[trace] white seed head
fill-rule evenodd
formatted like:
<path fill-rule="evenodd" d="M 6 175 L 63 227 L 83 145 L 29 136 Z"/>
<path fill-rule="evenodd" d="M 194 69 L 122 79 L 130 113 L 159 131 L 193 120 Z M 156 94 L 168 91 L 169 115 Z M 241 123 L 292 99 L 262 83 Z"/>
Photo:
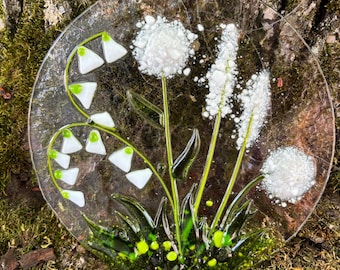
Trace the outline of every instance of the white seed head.
<path fill-rule="evenodd" d="M 180 74 L 185 67 L 189 56 L 192 56 L 194 52 L 191 48 L 191 44 L 198 36 L 183 27 L 181 22 L 176 20 L 169 23 L 165 18 L 159 17 L 156 19 L 151 16 L 145 16 L 145 22 L 142 22 L 142 26 L 133 43 L 134 48 L 132 52 L 139 64 L 139 70 L 143 73 L 160 77 L 164 76 L 170 78 L 176 74 Z"/>
<path fill-rule="evenodd" d="M 315 184 L 315 168 L 313 158 L 307 155 L 300 150 L 294 147 L 282 147 L 272 152 L 264 163 L 261 171 L 265 177 L 260 186 L 267 193 L 270 198 L 276 198 L 280 201 L 294 203 L 301 199 L 304 194 Z M 286 204 L 280 204 L 283 206 Z"/>

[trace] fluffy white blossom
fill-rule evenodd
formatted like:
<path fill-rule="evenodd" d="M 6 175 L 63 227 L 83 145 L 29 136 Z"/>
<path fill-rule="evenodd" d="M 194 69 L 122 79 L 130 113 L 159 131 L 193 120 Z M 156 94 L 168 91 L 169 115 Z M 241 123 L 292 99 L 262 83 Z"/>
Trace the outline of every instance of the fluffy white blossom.
<path fill-rule="evenodd" d="M 220 110 L 222 117 L 231 112 L 231 108 L 229 99 L 231 98 L 236 81 L 237 69 L 236 61 L 238 48 L 238 43 L 239 33 L 235 24 L 229 24 L 227 25 L 222 25 L 223 30 L 220 42 L 218 46 L 218 54 L 214 64 L 213 64 L 205 77 L 208 79 L 209 93 L 206 97 L 206 110 L 203 114 L 204 117 L 212 118 L 217 115 Z"/>
<path fill-rule="evenodd" d="M 261 170 L 265 177 L 261 184 L 261 188 L 265 190 L 265 191 L 271 199 L 275 198 L 283 202 L 287 202 L 294 203 L 300 199 L 315 183 L 315 168 L 313 158 L 307 155 L 300 150 L 294 147 L 282 147 L 272 152 L 264 163 L 264 164 Z"/>
<path fill-rule="evenodd" d="M 264 123 L 271 103 L 270 84 L 270 78 L 268 70 L 263 70 L 258 74 L 254 74 L 251 78 L 246 84 L 246 88 L 239 96 L 240 103 L 243 110 L 239 118 L 235 118 L 238 131 L 237 148 L 240 149 L 244 141 L 247 131 L 249 123 L 251 116 L 253 117 L 250 132 L 247 143 L 247 147 L 249 147 L 255 142 L 259 135 L 262 127 Z"/>
<path fill-rule="evenodd" d="M 140 22 L 137 26 L 141 27 L 141 29 L 133 42 L 133 54 L 138 62 L 139 64 L 139 70 L 143 73 L 160 77 L 163 75 L 170 78 L 171 77 L 178 73 L 182 73 L 182 71 L 185 67 L 189 56 L 194 54 L 194 50 L 191 48 L 191 44 L 198 36 L 183 27 L 181 22 L 176 20 L 169 23 L 165 18 L 159 17 L 155 18 L 151 16 L 146 16 L 144 22 Z"/>

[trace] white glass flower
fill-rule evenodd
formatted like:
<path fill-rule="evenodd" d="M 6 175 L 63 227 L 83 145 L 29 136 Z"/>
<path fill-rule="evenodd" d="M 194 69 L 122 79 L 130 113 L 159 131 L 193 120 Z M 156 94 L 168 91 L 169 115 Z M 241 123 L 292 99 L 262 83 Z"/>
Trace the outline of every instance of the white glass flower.
<path fill-rule="evenodd" d="M 112 153 L 109 157 L 109 161 L 119 168 L 125 172 L 129 172 L 131 168 L 132 159 L 133 155 L 133 149 L 130 147 L 126 147 Z"/>
<path fill-rule="evenodd" d="M 74 185 L 76 182 L 78 176 L 79 170 L 79 168 L 69 168 L 71 169 L 63 170 L 56 170 L 54 173 L 55 178 L 59 180 L 61 180 L 69 185 Z"/>
<path fill-rule="evenodd" d="M 89 109 L 91 105 L 94 95 L 95 92 L 97 87 L 97 83 L 95 82 L 85 82 L 81 83 L 76 83 L 69 86 L 70 91 L 75 95 L 84 107 L 85 109 Z"/>
<path fill-rule="evenodd" d="M 267 193 L 270 198 L 276 198 L 283 202 L 287 201 L 291 203 L 294 203 L 300 199 L 315 183 L 315 166 L 313 160 L 313 158 L 307 155 L 302 151 L 294 147 L 282 147 L 272 152 L 263 164 L 261 171 L 265 177 L 260 186 Z"/>
<path fill-rule="evenodd" d="M 239 118 L 235 118 L 238 131 L 237 148 L 240 149 L 242 145 L 245 138 L 247 132 L 248 126 L 251 116 L 253 117 L 250 132 L 247 143 L 247 147 L 249 147 L 255 142 L 259 135 L 268 113 L 270 106 L 271 102 L 270 83 L 270 78 L 268 70 L 263 70 L 258 74 L 254 74 L 251 78 L 246 84 L 246 88 L 239 96 L 240 103 L 243 110 Z"/>
<path fill-rule="evenodd" d="M 226 25 L 221 25 L 223 29 L 221 40 L 218 46 L 218 54 L 214 64 L 213 64 L 205 77 L 208 79 L 209 93 L 206 97 L 206 110 L 203 114 L 204 117 L 214 118 L 220 111 L 222 117 L 231 112 L 231 106 L 229 101 L 232 95 L 236 83 L 237 67 L 236 62 L 238 47 L 238 43 L 239 33 L 237 27 L 233 24 Z"/>
<path fill-rule="evenodd" d="M 63 139 L 62 147 L 61 148 L 61 152 L 65 154 L 69 154 L 74 153 L 82 149 L 82 145 L 79 141 L 73 134 L 69 129 L 64 129 L 62 133 Z"/>
<path fill-rule="evenodd" d="M 157 19 L 151 16 L 146 16 L 144 22 L 140 23 L 141 29 L 133 42 L 134 49 L 133 54 L 138 62 L 139 64 L 139 70 L 143 73 L 160 77 L 164 76 L 170 78 L 176 74 L 181 73 L 185 66 L 189 57 L 194 54 L 194 50 L 191 47 L 192 42 L 198 37 L 184 27 L 181 22 L 176 20 L 169 23 L 165 18 L 157 17 Z"/>
<path fill-rule="evenodd" d="M 141 189 L 143 189 L 150 179 L 152 175 L 152 171 L 148 168 L 145 169 L 133 171 L 127 174 L 126 173 L 126 178 L 134 185 L 138 188 Z"/>
<path fill-rule="evenodd" d="M 104 112 L 102 113 L 98 113 L 90 116 L 90 119 L 97 124 L 107 127 L 112 128 L 115 126 L 114 122 L 112 118 L 108 112 Z"/>
<path fill-rule="evenodd" d="M 121 58 L 127 54 L 127 50 L 124 47 L 113 40 L 108 33 L 104 32 L 102 36 L 102 42 L 103 52 L 106 62 L 111 63 L 116 61 Z"/>
<path fill-rule="evenodd" d="M 98 130 L 91 130 L 86 143 L 85 150 L 90 153 L 100 154 L 101 155 L 106 155 L 106 149 L 101 138 L 101 136 Z"/>
<path fill-rule="evenodd" d="M 97 54 L 93 51 L 83 46 L 79 46 L 77 49 L 78 61 L 78 65 L 79 71 L 81 74 L 85 74 L 90 72 L 104 64 L 104 60 Z"/>
<path fill-rule="evenodd" d="M 85 200 L 84 193 L 80 191 L 68 190 L 62 190 L 61 193 L 63 197 L 63 198 L 67 199 L 71 201 L 80 207 L 84 207 L 85 205 Z"/>
<path fill-rule="evenodd" d="M 70 160 L 70 156 L 66 154 L 61 153 L 56 150 L 53 149 L 48 153 L 49 157 L 56 161 L 62 168 L 67 169 L 69 166 Z"/>

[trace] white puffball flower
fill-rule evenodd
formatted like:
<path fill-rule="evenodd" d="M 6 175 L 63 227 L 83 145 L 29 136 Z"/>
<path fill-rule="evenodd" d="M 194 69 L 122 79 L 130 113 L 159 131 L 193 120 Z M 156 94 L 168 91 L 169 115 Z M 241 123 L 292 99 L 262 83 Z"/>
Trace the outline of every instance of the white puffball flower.
<path fill-rule="evenodd" d="M 238 97 L 240 101 L 243 110 L 239 118 L 234 118 L 238 130 L 237 149 L 241 148 L 245 138 L 247 132 L 250 119 L 253 114 L 252 123 L 249 136 L 247 142 L 247 147 L 249 147 L 255 142 L 259 135 L 262 127 L 266 119 L 268 111 L 270 107 L 271 103 L 270 80 L 270 73 L 266 70 L 264 70 L 259 73 L 252 75 L 251 79 L 246 83 L 246 87 Z"/>
<path fill-rule="evenodd" d="M 226 25 L 222 25 L 223 30 L 220 42 L 218 46 L 218 53 L 215 62 L 205 76 L 208 80 L 209 93 L 206 97 L 206 110 L 202 115 L 211 119 L 219 113 L 220 111 L 223 118 L 224 117 L 231 112 L 231 106 L 229 101 L 231 97 L 236 83 L 237 67 L 236 62 L 238 47 L 239 32 L 235 24 L 230 24 Z"/>
<path fill-rule="evenodd" d="M 262 182 L 260 187 L 267 193 L 270 198 L 276 198 L 283 202 L 287 202 L 294 203 L 300 199 L 315 183 L 315 166 L 313 160 L 314 159 L 295 147 L 281 147 L 271 153 L 264 163 L 261 172 L 264 176 L 264 180 Z"/>
<path fill-rule="evenodd" d="M 197 39 L 197 35 L 184 28 L 181 22 L 177 20 L 169 22 L 164 18 L 158 16 L 156 20 L 153 16 L 146 16 L 145 21 L 140 23 L 141 28 L 136 37 L 132 43 L 134 47 L 133 54 L 139 64 L 139 70 L 143 73 L 156 76 L 159 78 L 163 76 L 170 78 L 177 74 L 182 73 L 182 70 L 185 68 L 188 58 L 194 54 L 194 51 L 191 47 L 192 42 Z"/>

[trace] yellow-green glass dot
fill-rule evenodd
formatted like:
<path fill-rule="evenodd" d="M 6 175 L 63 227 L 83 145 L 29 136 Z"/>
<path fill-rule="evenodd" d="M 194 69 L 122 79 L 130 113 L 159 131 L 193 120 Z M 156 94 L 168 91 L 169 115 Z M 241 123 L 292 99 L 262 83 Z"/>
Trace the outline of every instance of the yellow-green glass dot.
<path fill-rule="evenodd" d="M 209 260 L 207 264 L 209 267 L 213 267 L 216 266 L 217 262 L 218 261 L 214 258 L 210 260 Z"/>
<path fill-rule="evenodd" d="M 159 246 L 158 242 L 154 241 L 150 244 L 150 248 L 153 250 L 157 250 L 159 247 Z"/>
<path fill-rule="evenodd" d="M 129 255 L 129 259 L 132 260 L 133 260 L 137 259 L 137 255 L 134 253 L 130 253 Z"/>
<path fill-rule="evenodd" d="M 207 200 L 206 203 L 207 208 L 208 207 L 212 207 L 213 205 L 213 201 L 211 200 Z"/>
<path fill-rule="evenodd" d="M 222 231 L 216 231 L 213 236 L 213 240 L 215 247 L 219 248 L 222 247 L 224 234 Z"/>
<path fill-rule="evenodd" d="M 196 245 L 194 244 L 190 246 L 189 249 L 189 250 L 194 251 L 196 249 Z"/>
<path fill-rule="evenodd" d="M 97 133 L 98 132 L 92 131 L 89 136 L 89 138 L 90 142 L 94 142 L 93 143 L 98 141 L 99 139 L 99 137 Z"/>
<path fill-rule="evenodd" d="M 68 199 L 70 198 L 70 196 L 68 192 L 64 191 L 62 191 L 61 194 L 63 198 Z"/>
<path fill-rule="evenodd" d="M 149 247 L 145 240 L 142 240 L 136 244 L 137 250 L 138 250 L 138 254 L 142 254 L 140 255 L 147 253 L 149 249 Z"/>
<path fill-rule="evenodd" d="M 104 32 L 102 35 L 102 41 L 107 42 L 111 40 L 111 38 L 107 32 Z"/>
<path fill-rule="evenodd" d="M 177 253 L 173 251 L 169 252 L 166 256 L 166 258 L 170 261 L 175 261 L 177 258 Z"/>
<path fill-rule="evenodd" d="M 50 152 L 49 150 L 48 156 L 53 159 L 56 159 L 58 155 L 58 152 L 55 150 L 51 150 Z"/>
<path fill-rule="evenodd" d="M 70 138 L 72 136 L 72 132 L 70 130 L 66 129 L 64 131 L 63 129 L 62 136 L 65 138 Z"/>
<path fill-rule="evenodd" d="M 62 179 L 62 175 L 63 175 L 61 170 L 56 170 L 54 173 L 54 177 L 57 179 Z"/>
<path fill-rule="evenodd" d="M 125 154 L 131 155 L 133 153 L 133 149 L 130 147 L 126 147 L 124 150 Z"/>
<path fill-rule="evenodd" d="M 79 47 L 77 51 L 79 56 L 84 56 L 86 53 L 86 48 L 82 46 L 80 47 Z"/>
<path fill-rule="evenodd" d="M 169 251 L 171 248 L 171 242 L 169 241 L 165 241 L 163 242 L 163 246 L 165 250 L 165 251 Z"/>
<path fill-rule="evenodd" d="M 69 86 L 70 91 L 74 94 L 80 94 L 83 88 L 82 85 L 78 84 L 74 84 Z"/>

